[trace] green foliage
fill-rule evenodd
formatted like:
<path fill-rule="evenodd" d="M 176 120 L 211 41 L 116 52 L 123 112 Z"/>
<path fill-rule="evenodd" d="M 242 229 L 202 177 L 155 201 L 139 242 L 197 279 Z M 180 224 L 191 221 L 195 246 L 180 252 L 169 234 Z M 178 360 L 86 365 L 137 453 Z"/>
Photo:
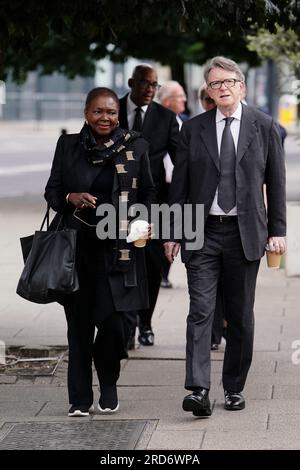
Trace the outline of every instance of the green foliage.
<path fill-rule="evenodd" d="M 297 21 L 298 1 L 293 0 L 172 0 L 8 0 L 0 0 L 0 75 L 3 79 L 10 69 L 15 81 L 23 81 L 27 72 L 40 67 L 43 73 L 58 71 L 64 72 L 70 77 L 77 75 L 90 75 L 94 74 L 95 60 L 110 54 L 112 60 L 121 61 L 130 56 L 153 59 L 172 65 L 189 61 L 201 63 L 210 56 L 221 53 L 237 59 L 255 60 L 256 54 L 248 51 L 245 45 L 245 36 L 250 32 L 250 28 L 264 27 L 272 31 L 276 22 L 281 25 L 289 24 L 291 16 Z M 115 45 L 112 49 L 108 48 L 111 44 Z"/>
<path fill-rule="evenodd" d="M 250 51 L 256 52 L 261 59 L 271 59 L 275 62 L 289 65 L 290 70 L 294 72 L 297 77 L 300 78 L 300 39 L 297 33 L 291 29 L 285 29 L 277 25 L 275 33 L 271 33 L 264 29 L 260 29 L 256 35 L 248 35 L 248 47 Z"/>

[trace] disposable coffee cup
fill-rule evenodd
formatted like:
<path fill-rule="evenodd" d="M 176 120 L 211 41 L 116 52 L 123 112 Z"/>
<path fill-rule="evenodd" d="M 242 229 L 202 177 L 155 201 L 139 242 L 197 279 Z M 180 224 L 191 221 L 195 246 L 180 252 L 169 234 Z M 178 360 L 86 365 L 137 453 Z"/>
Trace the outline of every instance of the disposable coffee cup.
<path fill-rule="evenodd" d="M 141 248 L 145 246 L 146 244 L 146 239 L 140 239 L 136 240 L 133 242 L 134 246 Z"/>
<path fill-rule="evenodd" d="M 145 247 L 147 241 L 149 224 L 147 221 L 141 220 L 137 220 L 132 223 L 130 227 L 130 232 L 126 239 L 127 243 L 133 242 L 134 246 L 138 247 L 139 248 Z"/>
<path fill-rule="evenodd" d="M 273 251 L 267 250 L 266 252 L 267 262 L 267 266 L 270 268 L 279 268 L 280 266 L 281 259 L 281 255 L 276 253 L 277 252 Z"/>

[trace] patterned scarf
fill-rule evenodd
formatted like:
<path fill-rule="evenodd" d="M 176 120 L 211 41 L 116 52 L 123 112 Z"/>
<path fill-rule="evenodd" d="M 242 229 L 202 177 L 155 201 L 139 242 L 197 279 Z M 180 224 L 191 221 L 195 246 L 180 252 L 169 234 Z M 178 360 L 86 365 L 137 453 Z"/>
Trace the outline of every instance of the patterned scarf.
<path fill-rule="evenodd" d="M 113 159 L 118 178 L 119 188 L 119 196 L 122 202 L 127 203 L 129 213 L 129 208 L 137 202 L 137 193 L 138 181 L 137 166 L 135 160 L 134 152 L 131 143 L 141 135 L 133 131 L 127 131 L 120 128 L 116 128 L 111 135 L 109 141 L 102 144 L 98 144 L 95 139 L 90 127 L 85 123 L 80 133 L 80 142 L 84 149 L 86 157 L 91 165 L 100 166 L 105 165 L 109 160 Z M 115 245 L 113 249 L 112 261 L 110 265 L 110 271 L 127 271 L 130 267 L 134 260 L 134 251 L 131 244 L 127 243 L 125 237 L 127 236 L 128 226 L 132 219 L 128 214 L 126 220 L 121 220 L 118 229 L 117 237 Z M 117 221 L 119 218 L 119 205 L 116 209 Z M 122 231 L 123 238 L 119 238 Z"/>

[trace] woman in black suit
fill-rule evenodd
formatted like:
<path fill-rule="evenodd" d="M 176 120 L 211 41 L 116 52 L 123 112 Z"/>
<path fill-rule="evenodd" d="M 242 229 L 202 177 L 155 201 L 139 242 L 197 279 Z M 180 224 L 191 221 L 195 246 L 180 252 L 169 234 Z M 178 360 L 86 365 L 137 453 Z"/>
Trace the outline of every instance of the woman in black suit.
<path fill-rule="evenodd" d="M 125 131 L 118 126 L 119 100 L 112 90 L 103 87 L 91 90 L 86 98 L 85 113 L 86 122 L 79 134 L 63 135 L 58 140 L 50 177 L 46 186 L 45 198 L 57 214 L 51 227 L 55 227 L 59 216 L 63 214 L 66 227 L 77 229 L 77 268 L 81 290 L 66 297 L 63 303 L 67 320 L 69 352 L 68 381 L 69 400 L 71 405 L 68 416 L 87 416 L 93 411 L 92 362 L 93 358 L 100 385 L 100 397 L 98 407 L 101 412 L 115 412 L 119 407 L 116 384 L 120 373 L 120 360 L 127 357 L 126 347 L 129 331 L 126 319 L 126 311 L 148 307 L 148 296 L 144 252 L 126 241 L 127 227 L 130 217 L 118 224 L 117 218 L 121 202 L 130 207 L 142 202 L 149 209 L 154 197 L 154 188 L 148 158 L 148 144 L 135 131 Z M 96 215 L 97 207 L 107 203 L 113 211 L 110 219 Z M 103 236 L 104 226 L 110 230 L 108 239 Z M 95 338 L 95 326 L 98 331 Z"/>

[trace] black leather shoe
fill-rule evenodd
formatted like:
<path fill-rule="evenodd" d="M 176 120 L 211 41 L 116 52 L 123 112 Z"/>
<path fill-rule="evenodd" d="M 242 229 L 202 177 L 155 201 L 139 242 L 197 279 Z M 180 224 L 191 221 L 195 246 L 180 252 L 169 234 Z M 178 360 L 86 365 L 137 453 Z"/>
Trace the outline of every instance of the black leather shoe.
<path fill-rule="evenodd" d="M 212 414 L 210 402 L 209 397 L 209 391 L 203 388 L 199 388 L 199 390 L 192 393 L 188 395 L 184 398 L 182 406 L 184 411 L 192 412 L 194 416 L 201 417 L 208 417 Z"/>
<path fill-rule="evenodd" d="M 215 343 L 214 342 L 211 346 L 211 350 L 215 351 L 219 349 L 219 344 Z"/>
<path fill-rule="evenodd" d="M 154 344 L 154 334 L 152 330 L 150 329 L 140 329 L 140 333 L 138 336 L 138 340 L 141 345 L 146 346 L 153 346 Z"/>
<path fill-rule="evenodd" d="M 225 398 L 225 403 L 224 407 L 226 410 L 230 410 L 232 411 L 237 410 L 241 410 L 245 408 L 245 400 L 241 392 L 236 392 L 228 391 L 224 390 Z"/>

